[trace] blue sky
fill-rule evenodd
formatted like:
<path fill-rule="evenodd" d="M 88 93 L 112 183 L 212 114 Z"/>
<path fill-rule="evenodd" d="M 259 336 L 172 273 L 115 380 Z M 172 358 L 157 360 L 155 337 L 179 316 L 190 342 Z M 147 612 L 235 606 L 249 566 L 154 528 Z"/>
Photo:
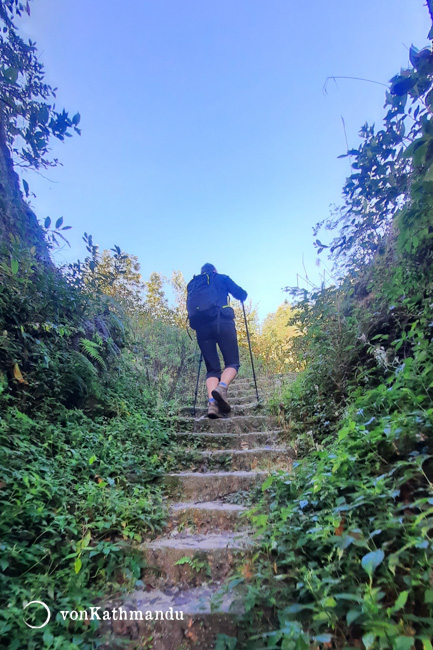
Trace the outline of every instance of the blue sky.
<path fill-rule="evenodd" d="M 381 122 L 385 88 L 375 84 L 343 80 L 323 91 L 326 78 L 331 75 L 362 77 L 386 83 L 402 67 L 407 67 L 409 45 L 424 46 L 429 27 L 428 11 L 421 0 L 330 0 L 326 3 L 285 0 L 124 0 L 121 4 L 99 0 L 34 0 L 31 17 L 20 21 L 22 33 L 36 40 L 49 82 L 58 87 L 57 107 L 81 113 L 82 136 L 52 145 L 53 156 L 59 157 L 64 166 L 25 176 L 37 197 L 32 202 L 39 217 L 64 217 L 71 246 L 56 253 L 58 264 L 86 256 L 81 234 L 90 232 L 102 250 L 116 244 L 139 258 L 144 279 L 154 270 L 170 276 L 172 269 L 180 269 L 188 280 L 204 262 L 211 262 L 246 289 L 263 318 L 286 298 L 280 287 L 296 284 L 298 274 L 319 278 L 311 226 L 329 215 L 329 206 L 340 202 L 342 187 L 350 169 L 348 159 L 336 159 L 346 148 L 341 116 L 345 121 L 349 147 L 357 147 L 359 127 L 365 122 Z"/>

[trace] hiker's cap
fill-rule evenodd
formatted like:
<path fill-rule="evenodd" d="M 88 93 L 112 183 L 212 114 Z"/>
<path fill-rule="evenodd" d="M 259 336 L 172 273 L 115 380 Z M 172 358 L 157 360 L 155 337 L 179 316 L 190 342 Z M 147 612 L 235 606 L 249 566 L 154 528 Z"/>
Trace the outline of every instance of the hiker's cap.
<path fill-rule="evenodd" d="M 217 271 L 214 265 L 209 263 L 207 263 L 203 265 L 201 269 L 201 273 L 209 273 L 214 272 L 216 273 Z"/>

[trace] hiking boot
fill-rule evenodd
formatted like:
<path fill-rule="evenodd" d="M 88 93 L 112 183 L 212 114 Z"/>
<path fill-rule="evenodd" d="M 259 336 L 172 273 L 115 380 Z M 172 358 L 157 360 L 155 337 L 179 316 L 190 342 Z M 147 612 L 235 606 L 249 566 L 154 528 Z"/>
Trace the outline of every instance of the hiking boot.
<path fill-rule="evenodd" d="M 224 416 L 223 415 L 220 410 L 217 401 L 208 403 L 208 417 L 211 419 L 221 418 Z"/>
<path fill-rule="evenodd" d="M 231 407 L 228 402 L 227 395 L 227 387 L 219 385 L 212 391 L 212 395 L 218 404 L 220 411 L 224 414 L 231 412 Z"/>

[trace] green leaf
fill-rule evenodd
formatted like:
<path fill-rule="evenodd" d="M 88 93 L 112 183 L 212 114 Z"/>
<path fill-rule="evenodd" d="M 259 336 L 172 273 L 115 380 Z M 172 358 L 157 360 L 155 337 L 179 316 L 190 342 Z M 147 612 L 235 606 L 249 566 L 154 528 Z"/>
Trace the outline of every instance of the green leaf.
<path fill-rule="evenodd" d="M 26 197 L 30 196 L 29 195 L 29 187 L 28 182 L 24 179 L 22 179 L 22 181 Z"/>
<path fill-rule="evenodd" d="M 374 643 L 376 638 L 376 634 L 372 632 L 368 633 L 362 637 L 362 640 L 365 646 L 366 650 L 368 650 L 372 647 Z"/>
<path fill-rule="evenodd" d="M 426 182 L 433 182 L 433 163 L 428 169 L 425 174 L 423 180 Z"/>
<path fill-rule="evenodd" d="M 406 94 L 416 83 L 415 78 L 411 77 L 405 77 L 398 75 L 393 81 L 391 88 L 391 92 L 393 95 L 402 96 Z"/>
<path fill-rule="evenodd" d="M 318 621 L 325 621 L 329 620 L 329 613 L 328 613 L 324 611 L 320 611 L 319 613 L 313 616 L 313 620 Z"/>
<path fill-rule="evenodd" d="M 380 565 L 383 560 L 385 556 L 384 552 L 380 549 L 375 551 L 368 553 L 362 558 L 361 563 L 362 566 L 371 578 L 376 568 Z"/>
<path fill-rule="evenodd" d="M 88 532 L 84 538 L 83 537 L 82 546 L 83 549 L 88 547 L 89 543 L 91 539 L 91 532 Z"/>
<path fill-rule="evenodd" d="M 55 229 L 59 229 L 62 226 L 63 222 L 63 217 L 61 217 L 56 221 L 55 228 Z"/>
<path fill-rule="evenodd" d="M 216 641 L 215 650 L 235 650 L 237 643 L 237 639 L 234 637 L 230 637 L 225 634 L 218 634 Z"/>
<path fill-rule="evenodd" d="M 273 481 L 273 477 L 271 474 L 264 482 L 262 485 L 262 491 L 264 491 L 272 485 Z"/>
<path fill-rule="evenodd" d="M 76 574 L 78 574 L 82 566 L 82 562 L 80 558 L 77 558 L 74 563 L 74 569 Z"/>
<path fill-rule="evenodd" d="M 408 597 L 408 591 L 404 591 L 399 594 L 399 595 L 394 605 L 391 609 L 391 612 L 396 612 L 403 608 L 406 604 Z"/>
<path fill-rule="evenodd" d="M 414 641 L 413 637 L 401 636 L 400 636 L 393 640 L 393 644 L 392 646 L 393 650 L 412 650 L 410 649 L 414 647 Z"/>
<path fill-rule="evenodd" d="M 423 142 L 423 138 L 419 138 L 409 144 L 402 154 L 403 159 L 404 158 L 408 158 L 412 157 L 417 146 L 418 146 Z"/>
<path fill-rule="evenodd" d="M 15 275 L 17 274 L 19 269 L 19 265 L 18 260 L 14 259 L 12 259 L 11 262 L 11 270 L 13 275 Z"/>
<path fill-rule="evenodd" d="M 430 640 L 426 637 L 420 637 L 421 642 L 422 640 L 423 646 L 423 650 L 433 650 L 433 646 Z"/>
<path fill-rule="evenodd" d="M 427 591 L 426 589 L 424 596 L 425 602 L 426 604 L 430 604 L 433 603 L 433 589 L 428 589 Z"/>
<path fill-rule="evenodd" d="M 48 630 L 45 630 L 43 635 L 43 639 L 45 646 L 43 646 L 49 648 L 53 645 L 54 639 L 54 637 L 52 633 L 47 629 Z"/>
<path fill-rule="evenodd" d="M 413 160 L 415 165 L 419 167 L 423 165 L 424 165 L 427 152 L 429 145 L 429 141 L 425 142 L 415 149 L 413 156 Z"/>
<path fill-rule="evenodd" d="M 296 603 L 287 607 L 286 611 L 291 614 L 295 614 L 308 609 L 310 610 L 314 610 L 315 606 L 313 605 Z"/>
<path fill-rule="evenodd" d="M 51 219 L 50 217 L 46 217 L 44 222 L 44 226 L 47 230 L 50 227 L 51 223 Z"/>
<path fill-rule="evenodd" d="M 17 82 L 18 76 L 18 69 L 12 67 L 8 67 L 4 72 L 4 77 L 6 77 L 10 82 L 15 84 Z"/>
<path fill-rule="evenodd" d="M 94 455 L 90 457 L 88 461 L 88 464 L 91 465 L 97 460 L 97 457 Z"/>
<path fill-rule="evenodd" d="M 350 600 L 355 601 L 359 603 L 361 603 L 363 599 L 360 595 L 353 594 L 349 593 L 340 593 L 334 595 L 336 599 L 343 600 Z"/>
<path fill-rule="evenodd" d="M 354 621 L 362 614 L 362 610 L 358 609 L 352 609 L 347 612 L 346 619 L 348 625 L 350 625 Z"/>
<path fill-rule="evenodd" d="M 72 124 L 75 126 L 77 126 L 79 124 L 81 117 L 79 112 L 78 112 L 73 116 L 72 120 Z"/>
<path fill-rule="evenodd" d="M 337 603 L 335 599 L 331 596 L 329 596 L 322 601 L 323 606 L 332 608 L 336 607 Z"/>

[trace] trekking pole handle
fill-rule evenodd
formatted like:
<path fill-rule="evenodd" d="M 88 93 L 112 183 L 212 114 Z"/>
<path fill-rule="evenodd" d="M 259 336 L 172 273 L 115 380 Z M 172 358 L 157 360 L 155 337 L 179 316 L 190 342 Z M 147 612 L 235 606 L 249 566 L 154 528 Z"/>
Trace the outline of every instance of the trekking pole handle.
<path fill-rule="evenodd" d="M 251 343 L 249 333 L 247 320 L 245 308 L 244 303 L 242 300 L 241 302 L 244 316 L 245 324 L 250 355 L 253 374 L 254 381 L 255 385 L 256 395 L 257 400 L 259 403 L 259 397 L 256 378 L 254 365 L 252 351 Z"/>

